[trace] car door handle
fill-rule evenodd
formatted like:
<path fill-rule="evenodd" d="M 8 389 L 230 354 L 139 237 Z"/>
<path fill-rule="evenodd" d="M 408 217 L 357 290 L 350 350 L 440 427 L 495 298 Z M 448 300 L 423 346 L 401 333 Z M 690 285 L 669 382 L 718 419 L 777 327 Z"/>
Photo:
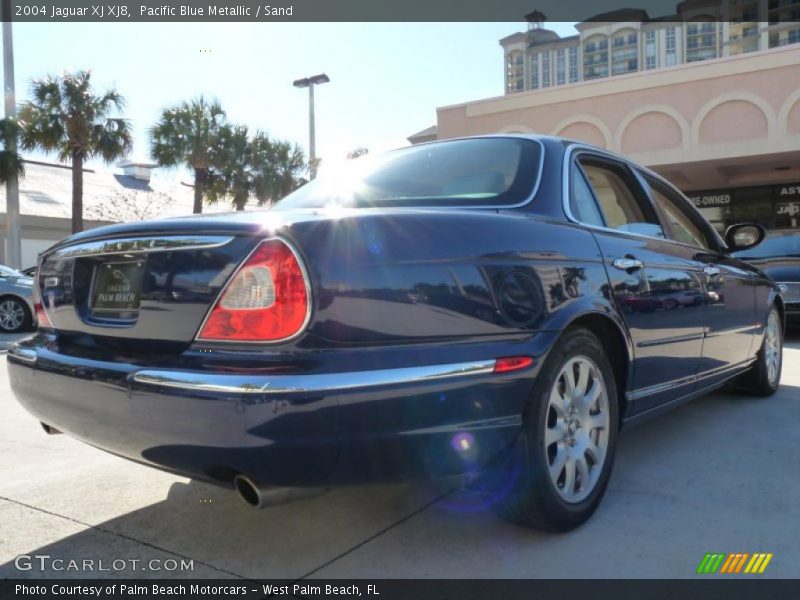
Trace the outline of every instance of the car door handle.
<path fill-rule="evenodd" d="M 707 266 L 703 269 L 705 273 L 705 274 L 709 276 L 715 276 L 720 274 L 720 270 L 718 267 L 714 266 Z"/>
<path fill-rule="evenodd" d="M 639 260 L 631 257 L 620 258 L 614 259 L 612 263 L 614 267 L 619 269 L 628 271 L 629 270 L 639 269 L 643 267 L 643 263 Z"/>

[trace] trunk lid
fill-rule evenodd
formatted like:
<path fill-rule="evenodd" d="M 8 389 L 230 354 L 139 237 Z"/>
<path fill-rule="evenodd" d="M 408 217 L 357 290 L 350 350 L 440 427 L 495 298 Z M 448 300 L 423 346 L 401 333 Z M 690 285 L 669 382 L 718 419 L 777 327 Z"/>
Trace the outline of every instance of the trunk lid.
<path fill-rule="evenodd" d="M 143 231 L 123 237 L 98 238 L 88 241 L 64 244 L 43 254 L 37 275 L 43 302 L 53 326 L 61 333 L 106 336 L 124 340 L 146 340 L 185 344 L 193 340 L 208 311 L 230 275 L 257 242 L 257 238 L 229 233 L 203 234 L 175 234 L 147 233 Z"/>
<path fill-rule="evenodd" d="M 173 346 L 185 348 L 193 341 L 208 312 L 231 275 L 260 241 L 298 222 L 328 218 L 315 211 L 253 211 L 111 225 L 79 233 L 54 246 L 43 254 L 37 276 L 43 302 L 54 327 L 64 339 L 88 340 L 89 346 L 104 338 L 104 343 L 125 344 L 136 350 L 146 347 L 139 342 L 154 342 L 153 347 L 156 351 Z"/>

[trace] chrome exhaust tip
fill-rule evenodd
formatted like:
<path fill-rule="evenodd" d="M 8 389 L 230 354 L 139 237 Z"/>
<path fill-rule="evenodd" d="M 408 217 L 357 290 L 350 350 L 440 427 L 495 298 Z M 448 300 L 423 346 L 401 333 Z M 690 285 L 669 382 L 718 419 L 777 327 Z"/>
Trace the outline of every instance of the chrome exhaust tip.
<path fill-rule="evenodd" d="M 54 427 L 51 426 L 43 422 L 40 423 L 43 429 L 48 435 L 52 435 L 61 434 L 62 432 Z"/>
<path fill-rule="evenodd" d="M 327 488 L 313 487 L 282 487 L 262 485 L 256 483 L 247 476 L 239 474 L 234 477 L 233 482 L 234 487 L 240 497 L 250 506 L 257 509 L 288 503 L 320 495 L 327 491 Z"/>

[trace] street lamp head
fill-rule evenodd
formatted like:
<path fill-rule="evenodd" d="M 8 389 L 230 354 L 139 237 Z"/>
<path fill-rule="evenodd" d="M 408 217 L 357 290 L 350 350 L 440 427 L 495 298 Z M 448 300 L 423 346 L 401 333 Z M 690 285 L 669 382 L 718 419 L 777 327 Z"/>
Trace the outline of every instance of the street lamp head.
<path fill-rule="evenodd" d="M 296 80 L 292 83 L 294 87 L 303 88 L 307 87 L 310 85 L 317 85 L 322 83 L 326 83 L 330 81 L 329 77 L 323 73 L 317 75 Z"/>
<path fill-rule="evenodd" d="M 319 84 L 326 83 L 330 81 L 329 77 L 326 74 L 322 73 L 309 78 L 312 84 Z"/>

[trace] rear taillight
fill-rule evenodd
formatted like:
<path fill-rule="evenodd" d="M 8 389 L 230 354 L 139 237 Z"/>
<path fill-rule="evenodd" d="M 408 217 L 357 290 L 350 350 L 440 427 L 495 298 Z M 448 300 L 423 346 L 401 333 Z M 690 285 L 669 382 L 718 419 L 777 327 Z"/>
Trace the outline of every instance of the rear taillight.
<path fill-rule="evenodd" d="M 50 319 L 43 302 L 43 297 L 41 293 L 39 281 L 38 269 L 35 278 L 35 282 L 33 288 L 33 294 L 34 308 L 36 315 L 38 326 L 39 328 L 52 329 L 54 328 L 52 321 Z"/>
<path fill-rule="evenodd" d="M 198 340 L 211 341 L 275 342 L 288 339 L 299 333 L 307 324 L 310 312 L 310 289 L 299 258 L 292 248 L 283 240 L 275 238 L 260 243 L 226 285 L 207 317 L 197 336 Z"/>

